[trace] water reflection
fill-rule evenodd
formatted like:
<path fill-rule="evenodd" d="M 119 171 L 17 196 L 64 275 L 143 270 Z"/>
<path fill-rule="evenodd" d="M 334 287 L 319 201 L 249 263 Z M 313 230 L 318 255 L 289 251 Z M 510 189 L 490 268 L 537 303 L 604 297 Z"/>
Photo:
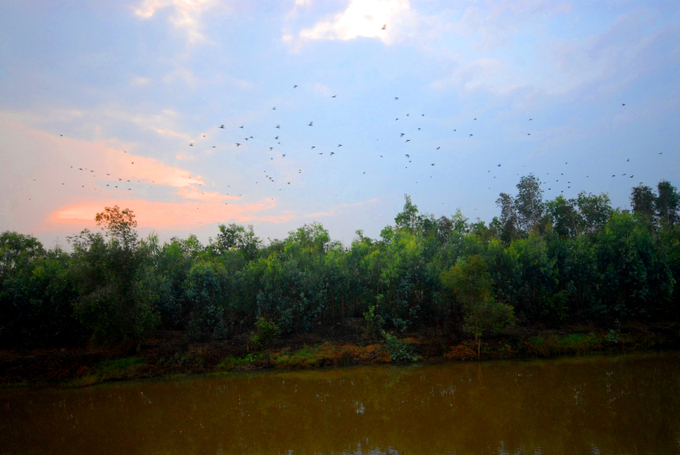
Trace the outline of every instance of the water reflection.
<path fill-rule="evenodd" d="M 680 448 L 680 355 L 674 354 L 615 357 L 597 357 L 548 361 L 363 368 L 279 373 L 236 374 L 230 377 L 114 384 L 76 390 L 0 391 L 0 453 L 106 454 L 111 453 L 178 454 L 442 454 L 467 453 L 520 454 L 577 453 L 583 454 L 636 453 L 677 454 Z"/>

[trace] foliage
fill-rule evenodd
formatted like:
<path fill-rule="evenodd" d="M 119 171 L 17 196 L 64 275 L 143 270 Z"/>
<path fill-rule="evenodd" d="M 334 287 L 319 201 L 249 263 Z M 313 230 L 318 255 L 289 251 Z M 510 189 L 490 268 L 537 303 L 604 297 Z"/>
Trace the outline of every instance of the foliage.
<path fill-rule="evenodd" d="M 260 348 L 268 346 L 271 344 L 273 339 L 281 333 L 280 329 L 273 323 L 261 317 L 255 322 L 255 331 L 251 333 L 250 342 L 255 348 Z"/>
<path fill-rule="evenodd" d="M 489 335 L 500 333 L 515 325 L 516 319 L 513 312 L 513 307 L 496 301 L 492 297 L 485 300 L 468 303 L 465 307 L 465 315 L 464 330 L 474 335 L 478 346 L 478 358 L 480 354 L 481 344 L 481 338 L 484 333 L 491 334 Z"/>
<path fill-rule="evenodd" d="M 131 229 L 135 226 L 134 215 L 127 209 L 122 211 L 116 206 L 96 215 L 97 222 L 105 231 L 106 238 L 100 234 L 84 230 L 78 235 L 68 238 L 74 249 L 70 269 L 80 296 L 74 303 L 76 317 L 92 330 L 95 341 L 102 343 L 124 343 L 138 346 L 142 340 L 154 331 L 160 321 L 154 309 L 155 294 L 143 286 L 142 278 L 147 257 L 138 240 L 136 232 Z"/>
<path fill-rule="evenodd" d="M 612 208 L 608 196 L 580 192 L 576 198 L 544 200 L 539 180 L 533 174 L 520 178 L 515 196 L 502 192 L 497 202 L 501 213 L 489 222 L 468 220 L 459 210 L 447 217 L 421 213 L 408 194 L 392 225 L 383 228 L 378 239 L 371 239 L 359 230 L 349 246 L 336 242 L 321 224 L 310 223 L 292 231 L 282 240 L 261 241 L 250 226 L 220 225 L 216 236 L 203 245 L 195 235 L 161 242 L 155 234 L 139 240 L 133 211 L 109 206 L 95 217 L 102 232 L 83 231 L 69 239 L 73 251 L 46 250 L 36 238 L 14 232 L 0 234 L 0 343 L 4 346 L 53 346 L 82 343 L 89 338 L 102 343 L 122 343 L 134 348 L 157 329 L 180 330 L 193 339 L 223 339 L 253 333 L 253 346 L 266 346 L 278 331 L 287 334 L 336 327 L 363 319 L 370 337 L 394 348 L 394 358 L 400 357 L 397 335 L 411 331 L 438 328 L 459 336 L 464 329 L 479 339 L 517 321 L 554 326 L 591 321 L 609 327 L 615 319 L 658 321 L 678 318 L 680 303 L 680 195 L 669 181 L 661 181 L 655 189 L 642 185 L 631 190 L 632 213 Z M 171 364 L 184 362 L 182 356 L 165 360 Z"/>
<path fill-rule="evenodd" d="M 402 341 L 393 335 L 381 329 L 381 333 L 385 340 L 385 349 L 392 359 L 394 361 L 416 361 L 421 359 L 421 356 L 415 355 L 413 351 L 413 347 Z"/>

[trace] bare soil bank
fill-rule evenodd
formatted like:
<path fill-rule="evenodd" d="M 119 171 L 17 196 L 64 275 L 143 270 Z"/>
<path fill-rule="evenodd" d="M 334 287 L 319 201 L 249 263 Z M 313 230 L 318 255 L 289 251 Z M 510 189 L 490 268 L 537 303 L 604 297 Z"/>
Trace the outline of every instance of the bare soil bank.
<path fill-rule="evenodd" d="M 385 340 L 367 337 L 363 319 L 347 320 L 342 326 L 324 327 L 314 332 L 277 337 L 269 348 L 256 350 L 249 345 L 250 334 L 246 333 L 227 340 L 200 342 L 192 341 L 182 332 L 163 331 L 142 345 L 139 352 L 133 353 L 123 347 L 101 347 L 93 346 L 50 349 L 18 349 L 0 350 L 0 386 L 32 386 L 55 385 L 71 387 L 85 386 L 107 381 L 195 374 L 224 374 L 229 372 L 271 368 L 287 369 L 338 366 L 361 364 L 382 364 L 394 362 Z M 506 335 L 483 339 L 479 360 L 541 358 L 602 352 L 616 353 L 655 349 L 680 349 L 680 325 L 676 323 L 651 324 L 629 323 L 613 329 L 605 329 L 591 325 L 572 326 L 558 331 L 540 327 L 518 327 Z M 404 334 L 398 338 L 421 362 L 478 361 L 476 341 L 442 330 L 427 329 L 422 331 Z"/>

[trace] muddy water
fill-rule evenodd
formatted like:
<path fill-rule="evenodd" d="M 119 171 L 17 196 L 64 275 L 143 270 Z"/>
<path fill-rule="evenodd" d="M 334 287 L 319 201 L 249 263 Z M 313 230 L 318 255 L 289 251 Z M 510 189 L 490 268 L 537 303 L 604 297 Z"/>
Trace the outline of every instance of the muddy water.
<path fill-rule="evenodd" d="M 384 453 L 428 454 L 504 453 L 579 454 L 676 454 L 680 452 L 680 352 L 616 357 L 600 357 L 522 362 L 497 362 L 395 367 L 352 368 L 306 372 L 235 374 L 228 377 L 112 384 L 74 390 L 0 390 L 0 454 L 52 453 L 57 454 L 345 454 Z"/>

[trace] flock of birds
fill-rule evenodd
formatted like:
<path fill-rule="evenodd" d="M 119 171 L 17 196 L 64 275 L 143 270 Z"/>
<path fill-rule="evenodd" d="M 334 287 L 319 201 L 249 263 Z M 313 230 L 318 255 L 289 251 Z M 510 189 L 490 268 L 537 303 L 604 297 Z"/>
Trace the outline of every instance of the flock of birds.
<path fill-rule="evenodd" d="M 200 134 L 199 138 L 188 143 L 187 147 L 196 149 L 204 148 L 200 151 L 208 152 L 212 149 L 223 149 L 225 132 L 233 142 L 227 144 L 227 148 L 234 150 L 243 150 L 247 144 L 249 152 L 264 152 L 267 156 L 259 155 L 260 163 L 267 162 L 273 164 L 274 160 L 283 160 L 292 156 L 303 158 L 300 162 L 310 159 L 309 154 L 319 157 L 325 156 L 332 159 L 343 154 L 343 144 L 339 141 L 336 146 L 318 146 L 311 140 L 306 146 L 290 146 L 284 142 L 286 130 L 282 125 L 281 111 L 272 105 L 271 111 L 276 113 L 278 120 L 274 119 L 270 125 L 271 131 L 268 135 L 261 128 L 261 124 L 251 128 L 244 124 L 228 126 L 224 124 L 218 124 L 204 134 Z M 395 125 L 403 125 L 398 131 L 392 128 L 392 136 L 389 140 L 399 140 L 405 149 L 396 151 L 391 145 L 388 152 L 378 152 L 379 159 L 394 158 L 396 153 L 401 157 L 404 169 L 419 167 L 421 171 L 426 167 L 429 171 L 429 178 L 433 178 L 435 174 L 436 161 L 412 163 L 415 159 L 413 144 L 416 140 L 416 136 L 425 126 L 425 113 L 420 112 L 413 114 L 403 111 L 391 121 Z M 106 189 L 131 191 L 148 182 L 125 176 L 113 176 L 109 173 L 98 173 L 93 169 L 71 165 L 73 170 L 110 183 L 98 183 L 88 187 L 94 191 L 102 191 Z M 566 168 L 550 175 L 547 171 L 544 177 L 537 176 L 541 184 L 545 185 L 550 197 L 571 188 L 571 178 L 565 175 Z M 287 179 L 283 179 L 273 171 L 271 166 L 262 166 L 262 174 L 252 176 L 253 185 L 269 184 L 274 185 L 274 190 L 281 191 L 295 182 L 290 179 L 290 171 Z M 296 133 L 300 133 L 299 128 L 318 128 L 313 118 L 303 125 L 299 125 Z M 432 145 L 431 153 L 421 154 L 430 157 L 432 153 L 443 152 L 441 145 Z M 501 168 L 503 163 L 497 163 L 486 171 L 495 179 L 497 175 L 492 174 L 493 170 Z M 233 193 L 241 197 L 245 191 L 241 188 Z M 622 173 L 621 177 L 635 178 L 633 174 Z M 473 132 L 468 131 L 464 134 L 469 138 L 475 137 Z M 479 118 L 473 117 L 469 124 L 477 123 Z M 399 104 L 399 96 L 394 96 L 393 103 Z M 303 168 L 297 168 L 297 174 L 303 174 Z M 298 85 L 293 85 L 292 90 L 298 91 Z M 306 149 L 307 156 L 299 156 Z M 366 170 L 360 170 L 361 175 L 366 175 Z M 452 133 L 457 133 L 457 128 L 452 128 Z M 533 118 L 529 118 L 527 122 L 534 122 Z M 329 98 L 336 99 L 335 93 Z M 564 166 L 568 166 L 568 161 L 564 161 Z M 62 182 L 61 186 L 66 186 L 67 182 Z M 155 180 L 148 186 L 153 187 Z M 527 131 L 527 136 L 531 136 L 531 132 Z M 229 191 L 235 191 L 228 185 Z M 82 183 L 80 188 L 87 188 Z M 415 180 L 416 185 L 421 180 Z M 618 177 L 613 173 L 612 178 Z M 404 126 L 404 122 L 411 122 Z M 423 177 L 422 171 L 419 175 Z"/>

